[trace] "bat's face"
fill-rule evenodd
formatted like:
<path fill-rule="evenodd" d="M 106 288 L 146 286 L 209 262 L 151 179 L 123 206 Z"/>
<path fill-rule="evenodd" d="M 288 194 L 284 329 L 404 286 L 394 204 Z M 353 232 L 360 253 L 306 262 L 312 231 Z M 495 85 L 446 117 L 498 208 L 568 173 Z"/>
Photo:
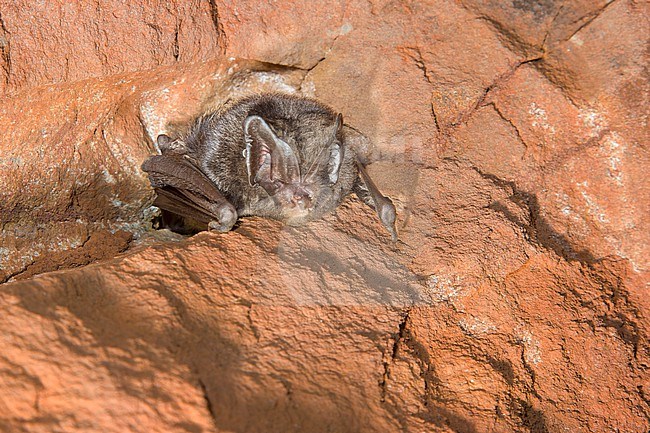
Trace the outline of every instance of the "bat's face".
<path fill-rule="evenodd" d="M 313 124 L 291 129 L 291 134 L 277 134 L 261 116 L 251 115 L 244 120 L 244 134 L 246 142 L 245 156 L 249 182 L 251 186 L 260 185 L 273 200 L 282 219 L 289 224 L 299 224 L 310 219 L 311 215 L 318 207 L 318 203 L 325 201 L 326 197 L 332 194 L 332 186 L 337 182 L 344 154 L 344 148 L 340 140 L 342 121 L 340 114 L 328 122 L 321 119 Z"/>
<path fill-rule="evenodd" d="M 304 184 L 299 182 L 295 183 L 283 184 L 272 197 L 280 210 L 284 220 L 290 224 L 297 224 L 309 219 L 309 216 L 313 209 L 315 195 L 314 190 L 314 185 Z"/>

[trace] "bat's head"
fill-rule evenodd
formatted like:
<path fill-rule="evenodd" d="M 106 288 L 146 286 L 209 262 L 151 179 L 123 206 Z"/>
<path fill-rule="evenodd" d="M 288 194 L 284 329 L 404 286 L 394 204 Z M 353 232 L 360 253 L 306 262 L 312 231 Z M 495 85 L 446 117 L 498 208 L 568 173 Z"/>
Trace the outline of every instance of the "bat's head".
<path fill-rule="evenodd" d="M 297 118 L 266 119 L 259 115 L 249 115 L 244 122 L 244 135 L 246 142 L 246 148 L 244 152 L 250 185 L 262 187 L 273 199 L 279 215 L 287 224 L 298 224 L 319 216 L 325 203 L 331 203 L 344 159 L 344 147 L 342 141 L 342 115 L 336 115 L 329 111 L 316 111 Z"/>

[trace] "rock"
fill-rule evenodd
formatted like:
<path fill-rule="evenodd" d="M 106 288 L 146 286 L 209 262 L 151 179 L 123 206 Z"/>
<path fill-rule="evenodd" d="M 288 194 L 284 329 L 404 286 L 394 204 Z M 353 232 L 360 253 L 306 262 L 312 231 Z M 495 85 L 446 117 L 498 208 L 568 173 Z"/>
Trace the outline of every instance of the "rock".
<path fill-rule="evenodd" d="M 252 1 L 247 0 L 234 3 L 222 2 L 215 7 L 218 12 L 217 18 L 226 46 L 226 53 L 235 57 L 252 58 L 270 63 L 307 69 L 314 67 L 328 52 L 333 42 L 337 37 L 350 31 L 352 27 L 343 21 L 344 6 L 341 2 L 329 0 L 307 8 L 297 7 L 289 3 L 269 1 Z"/>
<path fill-rule="evenodd" d="M 113 257 L 117 253 L 121 252 L 127 249 L 132 239 L 132 234 L 122 230 L 112 233 L 106 230 L 91 233 L 88 238 L 79 246 L 68 251 L 56 251 L 39 256 L 35 261 L 27 266 L 26 269 L 15 277 L 16 280 L 28 279 L 33 276 L 53 270 L 64 268 L 69 268 L 86 265 L 95 261 L 101 260 Z"/>
<path fill-rule="evenodd" d="M 3 4 L 0 38 L 3 55 L 0 64 L 4 79 L 0 81 L 0 93 L 9 92 L 45 84 L 75 81 L 149 69 L 162 65 L 172 65 L 177 62 L 192 62 L 209 60 L 222 50 L 214 14 L 209 2 L 201 3 L 172 2 L 163 7 L 152 4 L 113 1 L 78 4 L 54 2 L 33 3 L 17 1 Z"/>
<path fill-rule="evenodd" d="M 512 49 L 523 53 L 531 58 L 543 55 L 560 41 L 570 37 L 572 33 L 585 26 L 605 8 L 612 1 L 606 0 L 579 0 L 568 3 L 552 0 L 533 1 L 519 0 L 508 0 L 500 2 L 492 2 L 481 0 L 463 0 L 463 5 L 474 12 L 492 26 L 496 34 Z"/>
<path fill-rule="evenodd" d="M 37 87 L 6 97 L 0 105 L 0 222 L 2 226 L 0 256 L 0 282 L 18 274 L 44 254 L 79 247 L 94 230 L 128 230 L 138 234 L 152 218 L 149 207 L 154 197 L 147 179 L 140 169 L 141 162 L 155 151 L 153 141 L 162 132 L 174 134 L 174 125 L 186 124 L 203 111 L 223 104 L 226 97 L 240 97 L 253 91 L 290 90 L 298 87 L 302 76 L 300 72 L 281 75 L 271 67 L 255 62 L 220 60 L 197 65 L 181 66 L 56 86 Z"/>
<path fill-rule="evenodd" d="M 10 428 L 20 428 L 26 415 L 20 410 L 36 398 L 40 409 L 31 409 L 34 418 L 42 411 L 52 414 L 71 431 L 95 430 L 122 431 L 135 419 L 152 431 L 195 429 L 217 431 L 209 426 L 210 409 L 222 415 L 215 421 L 218 431 L 259 430 L 276 431 L 289 427 L 312 432 L 328 426 L 339 431 L 349 426 L 387 428 L 387 413 L 377 398 L 382 377 L 382 350 L 389 350 L 394 324 L 403 308 L 423 295 L 400 267 L 390 255 L 381 262 L 363 260 L 350 269 L 347 264 L 367 239 L 360 239 L 341 252 L 340 241 L 350 237 L 339 229 L 345 226 L 332 217 L 306 229 L 283 229 L 276 223 L 262 221 L 244 222 L 240 231 L 217 236 L 209 232 L 195 236 L 190 243 L 158 245 L 107 263 L 81 268 L 75 283 L 67 279 L 70 273 L 52 273 L 29 282 L 15 282 L 2 287 L 3 306 L 15 314 L 29 317 L 19 329 L 2 324 L 4 329 L 17 331 L 3 334 L 4 370 L 13 369 L 12 384 L 20 384 L 27 376 L 34 385 L 22 406 L 8 404 L 2 420 Z M 52 336 L 76 329 L 62 345 L 47 345 L 31 359 L 68 359 L 67 365 L 84 362 L 94 388 L 91 395 L 78 376 L 70 386 L 60 386 L 73 380 L 72 374 L 54 375 L 55 368 L 35 361 L 25 362 L 20 340 L 33 333 L 43 333 L 41 314 L 57 318 L 57 329 L 51 329 Z M 343 379 L 338 345 L 343 334 L 352 338 L 344 370 L 357 371 Z M 146 406 L 119 399 L 116 379 L 136 398 L 148 399 Z M 95 410 L 77 411 L 74 401 L 94 401 Z M 304 239 L 316 239 L 319 233 L 323 242 L 311 242 L 311 248 L 295 249 L 295 243 L 305 246 Z M 164 405 L 155 422 L 147 420 L 158 405 Z M 303 368 L 316 360 L 320 367 L 308 373 Z M 102 355 L 91 347 L 113 347 Z M 389 249 L 375 239 L 378 252 Z M 320 275 L 331 280 L 326 284 L 317 284 Z M 320 349 L 311 344 L 314 338 L 321 340 Z M 179 255 L 178 245 L 192 253 Z M 301 380 L 292 374 L 307 373 Z M 248 293 L 240 292 L 244 283 Z M 242 253 L 250 259 L 240 260 Z"/>
<path fill-rule="evenodd" d="M 361 204 L 351 199 L 336 214 L 302 228 L 281 227 L 278 223 L 256 219 L 246 220 L 237 231 L 224 234 L 202 233 L 185 242 L 153 245 L 105 263 L 2 285 L 2 318 L 29 317 L 27 322 L 4 322 L 2 377 L 10 377 L 11 389 L 22 389 L 21 406 L 5 404 L 3 423 L 11 430 L 24 425 L 25 406 L 37 425 L 62 424 L 70 431 L 89 429 L 112 431 L 128 428 L 127 419 L 137 419 L 150 430 L 253 431 L 386 431 L 465 428 L 515 430 L 521 425 L 579 429 L 588 423 L 593 431 L 602 431 L 614 424 L 633 432 L 646 421 L 637 404 L 625 404 L 648 379 L 642 365 L 649 352 L 638 310 L 632 301 L 626 275 L 632 272 L 624 262 L 605 262 L 595 267 L 564 261 L 548 251 L 532 249 L 523 234 L 526 230 L 476 202 L 447 224 L 437 226 L 437 238 L 457 247 L 449 250 L 438 265 L 423 258 L 408 259 L 414 249 L 422 255 L 438 248 L 435 244 L 410 245 L 422 237 L 419 232 L 405 234 L 406 245 L 396 248 L 376 236 L 381 227 Z M 42 358 L 66 360 L 64 365 L 84 364 L 83 377 L 95 386 L 92 396 L 63 365 L 36 362 Z M 456 184 L 457 188 L 472 179 L 478 190 L 498 196 L 502 190 L 471 169 Z M 449 181 L 441 183 L 442 208 L 456 205 Z M 415 227 L 425 226 L 432 217 L 423 212 L 411 215 Z M 469 252 L 478 233 L 489 231 L 480 250 Z M 44 327 L 57 344 L 22 343 L 41 340 Z M 92 401 L 94 411 L 79 411 L 77 401 Z M 426 178 L 443 180 L 442 173 L 430 173 Z M 351 224 L 353 215 L 364 217 Z M 215 428 L 206 423 L 212 415 Z M 133 405 L 134 398 L 147 403 Z M 161 405 L 162 414 L 151 411 Z M 44 412 L 50 418 L 37 421 Z"/>
<path fill-rule="evenodd" d="M 7 431 L 127 431 L 256 432 L 260 431 L 609 432 L 648 432 L 648 386 L 650 382 L 648 228 L 647 75 L 642 65 L 648 40 L 647 5 L 632 1 L 445 1 L 404 2 L 356 1 L 287 6 L 277 2 L 204 2 L 156 8 L 136 2 L 129 6 L 9 5 L 0 16 L 0 63 L 3 76 L 0 120 L 0 282 L 0 318 L 0 427 Z M 314 96 L 343 113 L 346 124 L 366 135 L 365 156 L 372 176 L 398 207 L 399 242 L 392 244 L 373 211 L 352 196 L 324 219 L 296 229 L 258 218 L 244 218 L 232 233 L 201 233 L 189 238 L 152 228 L 151 189 L 139 166 L 159 133 L 179 134 L 198 113 L 222 106 L 227 100 L 262 91 L 280 91 Z"/>

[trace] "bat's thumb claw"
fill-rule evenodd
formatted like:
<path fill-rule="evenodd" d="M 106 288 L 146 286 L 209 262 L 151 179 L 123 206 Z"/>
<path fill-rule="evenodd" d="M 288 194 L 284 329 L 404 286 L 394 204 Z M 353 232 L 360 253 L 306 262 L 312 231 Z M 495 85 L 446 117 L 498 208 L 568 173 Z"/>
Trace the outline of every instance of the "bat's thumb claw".
<path fill-rule="evenodd" d="M 215 230 L 221 232 L 225 232 L 229 231 L 235 223 L 238 216 L 236 210 L 231 206 L 223 206 L 219 211 L 219 220 L 212 220 L 208 225 L 209 230 Z"/>
<path fill-rule="evenodd" d="M 214 220 L 208 223 L 208 229 L 211 231 L 225 232 L 229 231 L 229 228 L 222 225 L 218 222 L 218 221 Z"/>
<path fill-rule="evenodd" d="M 223 226 L 228 226 L 228 230 L 234 225 L 236 221 L 238 216 L 236 210 L 230 206 L 224 206 L 220 211 L 220 215 L 219 220 Z"/>

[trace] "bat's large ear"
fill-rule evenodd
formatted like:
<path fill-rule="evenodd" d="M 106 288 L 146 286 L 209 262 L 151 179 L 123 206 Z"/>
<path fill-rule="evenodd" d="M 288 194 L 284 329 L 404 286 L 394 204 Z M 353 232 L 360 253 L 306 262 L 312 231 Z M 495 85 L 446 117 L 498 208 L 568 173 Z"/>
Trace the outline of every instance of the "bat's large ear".
<path fill-rule="evenodd" d="M 300 176 L 298 161 L 291 147 L 285 142 L 277 137 L 265 120 L 258 116 L 253 115 L 247 117 L 244 122 L 244 134 L 246 142 L 246 148 L 244 152 L 247 166 L 249 184 L 252 186 L 258 184 L 264 188 L 270 196 L 275 194 L 282 185 L 297 181 Z"/>
<path fill-rule="evenodd" d="M 330 141 L 331 145 L 330 154 L 330 158 L 328 164 L 328 175 L 330 184 L 336 183 L 338 179 L 340 170 L 344 156 L 344 148 L 342 144 L 341 137 L 342 126 L 343 126 L 342 114 L 339 113 L 336 118 L 333 130 L 333 134 Z"/>

